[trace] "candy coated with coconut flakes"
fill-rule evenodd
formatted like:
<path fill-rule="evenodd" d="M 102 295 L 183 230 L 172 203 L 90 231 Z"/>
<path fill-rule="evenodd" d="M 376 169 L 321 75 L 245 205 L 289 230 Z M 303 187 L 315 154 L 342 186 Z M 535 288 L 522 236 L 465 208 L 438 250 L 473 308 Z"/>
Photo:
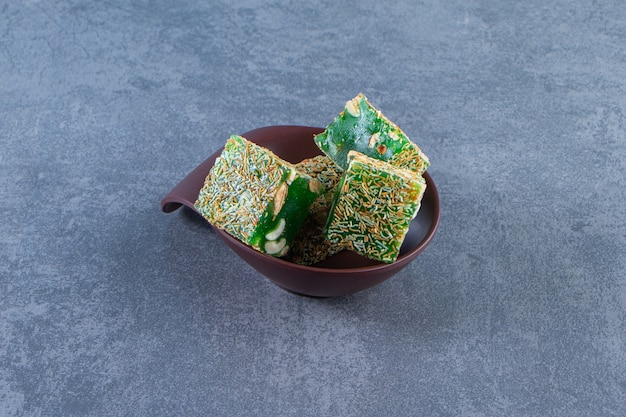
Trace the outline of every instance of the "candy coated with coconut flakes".
<path fill-rule="evenodd" d="M 310 205 L 308 215 L 299 232 L 294 239 L 287 258 L 292 262 L 304 265 L 313 265 L 344 249 L 340 245 L 334 244 L 327 240 L 324 234 L 324 228 L 337 187 L 342 174 L 343 170 L 328 157 L 324 155 L 306 159 L 295 165 L 298 170 L 320 181 L 326 190 Z"/>
<path fill-rule="evenodd" d="M 348 166 L 338 186 L 338 190 L 329 215 L 325 229 L 326 238 L 331 242 L 375 260 L 390 263 L 396 260 L 412 219 L 417 215 L 426 186 L 422 176 L 412 171 L 395 167 L 389 163 L 372 158 L 355 151 L 350 151 L 348 155 Z"/>
<path fill-rule="evenodd" d="M 227 141 L 223 150 L 208 175 L 195 203 L 195 207 L 212 225 L 219 228 L 261 252 L 276 256 L 285 256 L 293 239 L 307 215 L 309 206 L 324 190 L 320 182 L 298 171 L 294 165 L 281 159 L 270 151 L 257 145 L 238 135 L 233 135 Z"/>
<path fill-rule="evenodd" d="M 319 148 L 336 162 L 342 169 L 346 169 L 348 164 L 347 155 L 352 149 L 370 157 L 388 162 L 393 165 L 420 173 L 427 169 L 430 163 L 426 155 L 408 137 L 398 126 L 386 117 L 368 101 L 365 95 L 360 94 L 351 100 L 347 101 L 344 110 L 319 134 L 315 135 L 314 139 Z"/>

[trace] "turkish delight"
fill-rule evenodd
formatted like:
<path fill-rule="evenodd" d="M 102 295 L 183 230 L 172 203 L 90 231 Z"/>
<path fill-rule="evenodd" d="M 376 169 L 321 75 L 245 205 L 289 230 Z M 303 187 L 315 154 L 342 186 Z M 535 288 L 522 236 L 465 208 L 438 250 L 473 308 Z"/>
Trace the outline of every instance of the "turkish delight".
<path fill-rule="evenodd" d="M 330 157 L 342 168 L 346 169 L 348 165 L 347 155 L 352 149 L 375 159 L 386 161 L 395 166 L 411 170 L 420 173 L 427 169 L 430 163 L 427 157 L 414 142 L 413 143 L 400 128 L 386 117 L 367 100 L 366 96 L 361 93 L 354 98 L 346 102 L 345 109 L 319 134 L 315 135 L 314 141 L 323 152 Z"/>
<path fill-rule="evenodd" d="M 307 174 L 321 182 L 325 190 L 309 207 L 308 214 L 299 232 L 294 239 L 287 258 L 292 262 L 304 265 L 311 265 L 321 261 L 342 250 L 342 246 L 334 244 L 327 240 L 324 234 L 324 229 L 333 199 L 343 170 L 328 157 L 324 155 L 306 159 L 295 165 L 300 172 Z"/>
<path fill-rule="evenodd" d="M 396 260 L 412 219 L 417 215 L 426 186 L 425 181 L 421 175 L 407 169 L 398 168 L 386 162 L 372 158 L 356 151 L 350 151 L 347 156 L 348 166 L 339 183 L 338 188 L 325 228 L 325 235 L 329 241 L 374 260 L 390 263 Z"/>
<path fill-rule="evenodd" d="M 195 203 L 196 209 L 214 226 L 221 229 L 259 251 L 274 256 L 284 256 L 288 253 L 290 244 L 307 216 L 309 207 L 324 189 L 320 181 L 298 171 L 294 165 L 280 158 L 270 151 L 238 135 L 233 135 L 227 141 L 223 150 L 208 175 Z"/>

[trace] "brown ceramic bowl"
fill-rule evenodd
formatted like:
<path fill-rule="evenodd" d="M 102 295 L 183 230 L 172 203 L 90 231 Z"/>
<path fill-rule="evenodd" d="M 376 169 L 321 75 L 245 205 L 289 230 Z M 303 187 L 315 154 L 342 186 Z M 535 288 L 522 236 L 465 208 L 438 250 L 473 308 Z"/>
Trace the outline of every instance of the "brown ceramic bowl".
<path fill-rule="evenodd" d="M 423 251 L 433 238 L 439 223 L 440 213 L 440 205 L 437 189 L 429 173 L 424 173 L 427 187 L 419 213 L 412 222 L 401 249 L 399 257 L 394 263 L 388 264 L 373 261 L 348 251 L 341 252 L 313 266 L 304 266 L 260 253 L 219 229 L 215 229 L 218 234 L 233 251 L 254 268 L 278 286 L 288 291 L 303 295 L 318 297 L 342 296 L 364 290 L 380 283 L 389 278 L 405 267 Z M 248 139 L 272 151 L 282 158 L 293 163 L 321 154 L 313 139 L 313 135 L 321 132 L 323 128 L 298 126 L 270 126 L 253 130 L 242 135 Z M 193 205 L 206 176 L 222 150 L 220 149 L 195 169 L 165 196 L 161 203 L 162 210 L 167 213 L 171 212 L 184 205 L 196 211 Z"/>

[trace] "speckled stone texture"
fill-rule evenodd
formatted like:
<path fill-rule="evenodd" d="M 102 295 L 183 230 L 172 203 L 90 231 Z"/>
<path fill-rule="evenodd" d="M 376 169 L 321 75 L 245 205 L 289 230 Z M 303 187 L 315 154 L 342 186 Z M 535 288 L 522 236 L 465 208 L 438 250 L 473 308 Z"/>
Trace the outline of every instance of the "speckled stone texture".
<path fill-rule="evenodd" d="M 0 1 L 0 417 L 61 416 L 625 416 L 626 407 L 626 8 L 622 1 L 502 1 L 498 0 L 313 2 L 276 1 Z M 314 299 L 296 296 L 277 288 L 234 255 L 204 221 L 187 209 L 163 215 L 159 200 L 196 165 L 222 146 L 228 136 L 266 125 L 289 124 L 324 126 L 360 91 L 416 141 L 431 160 L 430 172 L 440 190 L 442 223 L 432 245 L 405 270 L 379 286 L 346 298 Z"/>

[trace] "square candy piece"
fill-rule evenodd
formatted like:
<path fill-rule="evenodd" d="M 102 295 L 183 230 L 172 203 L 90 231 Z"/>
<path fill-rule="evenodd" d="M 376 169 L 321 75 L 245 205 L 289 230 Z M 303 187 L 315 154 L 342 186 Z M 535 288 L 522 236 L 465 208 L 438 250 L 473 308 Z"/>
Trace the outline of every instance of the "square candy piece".
<path fill-rule="evenodd" d="M 318 196 L 314 203 L 310 206 L 309 211 L 310 215 L 323 216 L 323 222 L 324 224 L 339 182 L 344 171 L 331 159 L 325 155 L 319 155 L 315 157 L 306 159 L 300 162 L 295 165 L 300 172 L 320 181 L 324 188 L 324 192 Z"/>
<path fill-rule="evenodd" d="M 299 232 L 294 239 L 287 258 L 292 262 L 304 265 L 311 265 L 321 261 L 342 250 L 342 247 L 327 240 L 324 234 L 324 229 L 337 187 L 343 172 L 330 158 L 324 155 L 320 155 L 302 161 L 295 165 L 299 171 L 321 182 L 325 190 L 313 203 L 309 208 L 308 216 L 305 220 Z"/>
<path fill-rule="evenodd" d="M 352 150 L 348 155 L 349 164 L 338 186 L 338 190 L 327 222 L 325 232 L 328 240 L 371 259 L 389 263 L 396 260 L 412 219 L 417 215 L 426 184 L 422 176 L 412 171 L 395 167 L 388 163 L 367 156 Z"/>
<path fill-rule="evenodd" d="M 363 154 L 376 159 L 386 161 L 395 166 L 421 173 L 430 165 L 429 160 L 416 144 L 411 141 L 401 129 L 370 104 L 365 95 L 359 94 L 353 99 L 348 101 L 344 109 L 324 131 L 314 137 L 315 142 L 322 151 L 336 162 L 341 168 L 346 169 L 348 164 L 347 155 L 351 150 L 355 150 Z"/>
<path fill-rule="evenodd" d="M 309 207 L 312 203 L 323 191 L 323 186 L 319 181 L 298 171 L 294 165 L 281 159 L 270 151 L 251 142 L 241 136 L 233 135 L 227 141 L 223 150 L 206 178 L 195 205 L 200 212 L 212 225 L 221 229 L 261 252 L 275 256 L 284 256 L 288 252 L 289 246 L 307 215 Z"/>

